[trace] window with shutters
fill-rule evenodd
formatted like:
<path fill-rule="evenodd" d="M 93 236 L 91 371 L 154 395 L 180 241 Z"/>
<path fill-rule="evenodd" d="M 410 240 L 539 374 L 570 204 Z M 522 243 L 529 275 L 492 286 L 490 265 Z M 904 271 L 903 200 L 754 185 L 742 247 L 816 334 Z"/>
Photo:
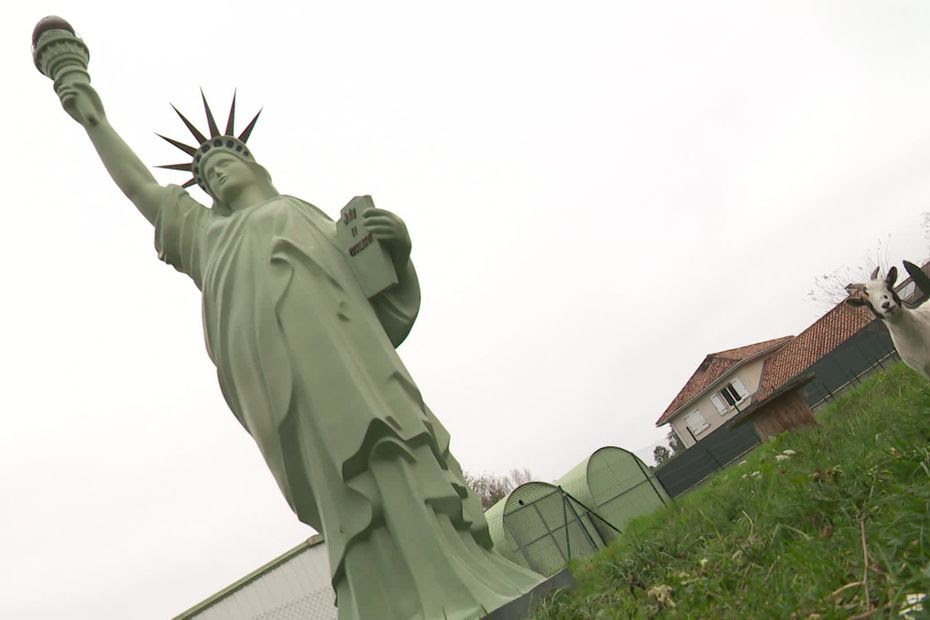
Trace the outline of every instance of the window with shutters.
<path fill-rule="evenodd" d="M 720 392 L 724 399 L 728 404 L 728 405 L 733 406 L 741 400 L 741 396 L 732 383 L 728 383 Z"/>
<path fill-rule="evenodd" d="M 719 413 L 724 414 L 734 410 L 740 403 L 746 399 L 748 395 L 748 391 L 739 378 L 735 377 L 715 393 L 711 395 L 711 400 Z"/>
<path fill-rule="evenodd" d="M 710 425 L 699 410 L 694 410 L 685 417 L 685 424 L 695 436 L 699 434 L 709 427 Z"/>

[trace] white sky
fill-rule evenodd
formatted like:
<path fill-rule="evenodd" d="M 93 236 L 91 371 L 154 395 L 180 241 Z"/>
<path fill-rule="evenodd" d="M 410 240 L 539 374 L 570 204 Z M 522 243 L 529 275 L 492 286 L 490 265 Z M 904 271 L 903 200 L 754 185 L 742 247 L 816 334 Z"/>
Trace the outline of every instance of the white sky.
<path fill-rule="evenodd" d="M 4 282 L 0 462 L 0 618 L 164 618 L 179 613 L 312 534 L 292 516 L 252 442 L 225 406 L 203 344 L 198 292 L 189 279 L 156 260 L 150 227 L 109 180 L 83 131 L 62 111 L 48 81 L 31 64 L 28 39 L 38 17 L 58 13 L 70 21 L 91 49 L 91 73 L 114 126 L 151 166 L 185 160 L 152 132 L 184 139 L 186 131 L 167 104 L 171 101 L 203 127 L 198 88 L 202 85 L 220 118 L 238 86 L 240 125 L 265 106 L 250 144 L 282 192 L 305 198 L 333 216 L 354 195 L 368 193 L 408 222 L 424 298 L 419 320 L 400 352 L 428 402 L 453 435 L 453 451 L 467 470 L 500 473 L 527 466 L 541 480 L 553 480 L 603 444 L 637 450 L 663 437 L 653 424 L 706 353 L 799 332 L 826 309 L 805 299 L 815 276 L 861 260 L 886 239 L 890 262 L 927 256 L 922 217 L 930 202 L 930 9 L 925 2 L 786 1 L 363 3 L 161 1 L 148 3 L 20 3 L 6 7 L 0 25 L 7 202 L 0 240 Z M 166 183 L 187 180 L 181 173 L 155 172 Z"/>

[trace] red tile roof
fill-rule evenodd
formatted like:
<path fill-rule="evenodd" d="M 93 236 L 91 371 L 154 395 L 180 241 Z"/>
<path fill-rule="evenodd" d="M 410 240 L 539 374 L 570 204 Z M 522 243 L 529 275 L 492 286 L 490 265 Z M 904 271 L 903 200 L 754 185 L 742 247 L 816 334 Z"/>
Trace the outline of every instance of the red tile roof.
<path fill-rule="evenodd" d="M 874 317 L 866 307 L 854 307 L 841 302 L 806 329 L 783 348 L 765 360 L 759 387 L 754 396 L 754 402 L 761 402 L 787 382 L 807 369 L 821 358 L 857 333 L 873 321 Z"/>
<path fill-rule="evenodd" d="M 759 388 L 753 395 L 753 408 L 773 395 L 823 357 L 871 323 L 875 318 L 866 307 L 852 307 L 843 300 L 796 337 L 789 336 L 708 355 L 656 423 L 656 427 L 665 424 L 681 408 L 703 392 L 734 367 L 770 350 L 771 354 L 764 362 Z M 909 276 L 895 287 L 906 301 L 914 302 L 922 296 L 919 289 L 905 290 L 912 281 Z M 920 267 L 926 273 L 930 274 L 930 261 Z"/>
<path fill-rule="evenodd" d="M 775 351 L 792 340 L 792 335 L 710 354 L 706 357 L 656 423 L 656 427 L 666 423 L 680 409 L 702 393 L 728 372 L 764 353 Z"/>

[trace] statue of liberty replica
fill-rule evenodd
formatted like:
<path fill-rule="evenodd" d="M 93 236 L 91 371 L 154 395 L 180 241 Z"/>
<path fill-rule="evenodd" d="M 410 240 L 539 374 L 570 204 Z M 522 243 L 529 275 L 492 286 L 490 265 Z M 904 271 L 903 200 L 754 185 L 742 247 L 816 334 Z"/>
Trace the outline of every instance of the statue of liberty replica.
<path fill-rule="evenodd" d="M 194 142 L 165 138 L 190 158 L 182 164 L 166 166 L 192 175 L 184 186 L 160 184 L 109 123 L 99 95 L 90 84 L 87 48 L 64 19 L 51 17 L 41 20 L 32 36 L 35 66 L 52 81 L 65 111 L 83 127 L 113 181 L 154 228 L 157 257 L 189 276 L 200 291 L 207 352 L 216 366 L 220 388 L 234 416 L 254 440 L 289 505 L 301 521 L 325 535 L 340 620 L 460 619 L 481 617 L 532 590 L 543 578 L 494 553 L 482 510 L 449 449 L 450 436 L 428 407 L 395 350 L 408 334 L 417 315 L 420 297 L 407 229 L 399 216 L 373 207 L 367 197 L 357 198 L 344 210 L 339 225 L 312 204 L 279 193 L 247 144 L 258 116 L 235 134 L 235 96 L 222 132 L 204 98 L 207 128 L 202 132 L 178 111 Z M 370 250 L 385 258 L 389 279 L 373 286 L 365 262 L 356 260 Z M 209 206 L 198 203 L 184 188 L 197 183 L 213 201 Z M 344 231 L 362 228 L 359 242 L 346 241 Z"/>

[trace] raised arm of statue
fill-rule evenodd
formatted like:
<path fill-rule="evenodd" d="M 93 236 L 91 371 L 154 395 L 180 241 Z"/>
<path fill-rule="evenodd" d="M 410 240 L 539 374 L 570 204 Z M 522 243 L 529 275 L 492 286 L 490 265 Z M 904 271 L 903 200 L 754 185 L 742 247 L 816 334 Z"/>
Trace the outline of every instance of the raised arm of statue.
<path fill-rule="evenodd" d="M 537 589 L 543 577 L 494 553 L 486 519 L 450 450 L 450 435 L 427 406 L 395 348 L 406 337 L 418 313 L 420 294 L 406 223 L 393 212 L 375 208 L 369 196 L 355 196 L 339 226 L 311 204 L 279 193 L 247 144 L 259 114 L 238 134 L 235 130 L 235 95 L 222 131 L 203 96 L 209 132 L 204 133 L 178 112 L 197 144 L 164 138 L 191 158 L 165 167 L 194 175 L 183 187 L 197 185 L 213 199 L 211 209 L 199 204 L 179 186 L 162 187 L 108 123 L 100 97 L 90 85 L 88 48 L 65 20 L 53 15 L 40 21 L 33 33 L 33 58 L 37 69 L 52 80 L 65 110 L 84 127 L 114 181 L 155 226 L 155 244 L 161 259 L 190 276 L 202 293 L 201 310 L 206 344 L 227 403 L 253 439 L 291 508 L 302 522 L 323 533 L 340 620 L 399 620 L 409 618 L 479 618 Z M 378 250 L 376 267 L 368 270 L 359 258 L 366 248 Z M 525 610 L 529 597 L 510 609 Z"/>
<path fill-rule="evenodd" d="M 32 34 L 32 56 L 37 69 L 53 81 L 55 91 L 66 111 L 86 130 L 111 177 L 150 222 L 154 224 L 166 188 L 160 187 L 149 171 L 109 124 L 100 97 L 91 85 L 88 70 L 89 50 L 67 21 L 57 16 L 48 16 L 38 21 Z"/>
<path fill-rule="evenodd" d="M 86 81 L 62 85 L 57 91 L 62 105 L 69 115 L 84 127 L 108 172 L 121 190 L 135 205 L 150 223 L 154 223 L 166 189 L 159 185 L 148 169 L 108 122 L 100 97 L 92 86 Z"/>

